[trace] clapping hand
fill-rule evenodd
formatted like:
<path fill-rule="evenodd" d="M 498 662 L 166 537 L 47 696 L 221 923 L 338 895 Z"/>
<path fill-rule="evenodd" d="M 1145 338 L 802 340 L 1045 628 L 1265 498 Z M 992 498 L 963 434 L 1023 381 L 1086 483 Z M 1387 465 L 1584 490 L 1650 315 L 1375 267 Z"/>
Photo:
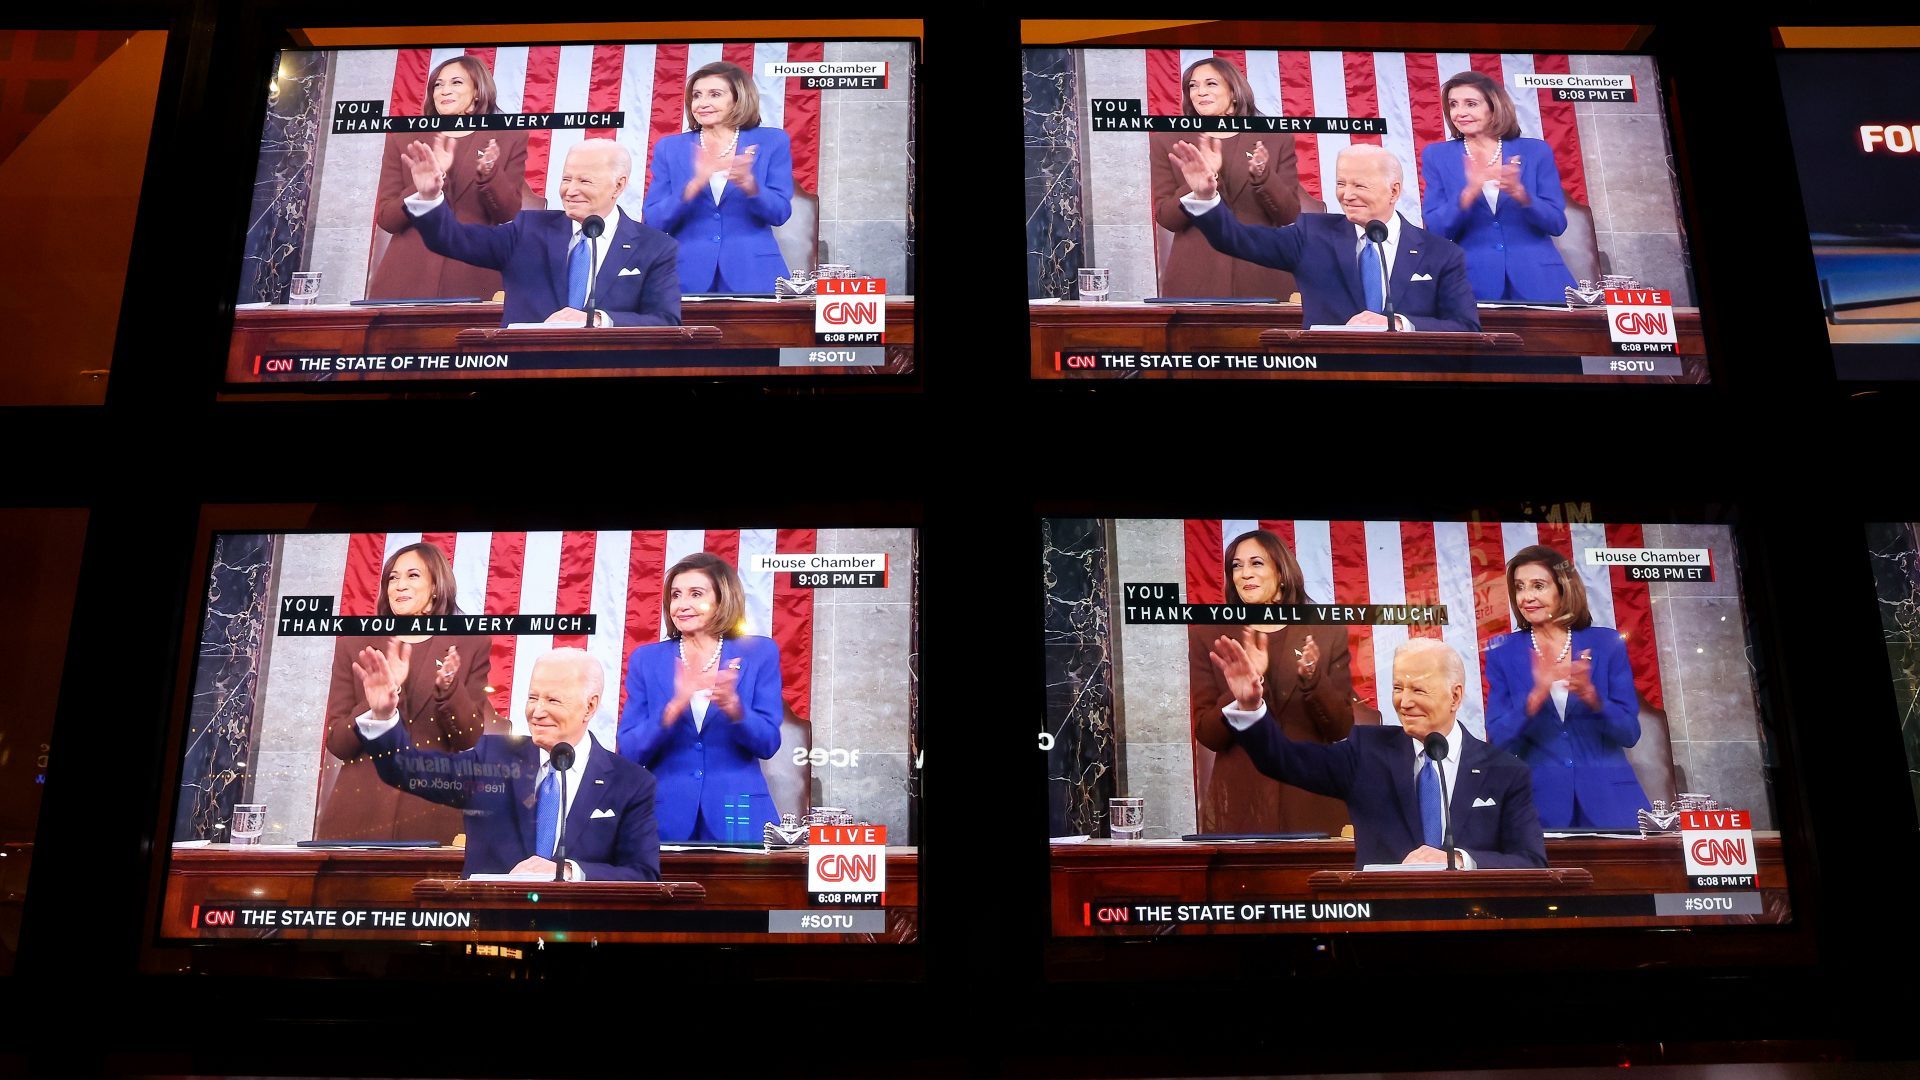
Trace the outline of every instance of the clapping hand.
<path fill-rule="evenodd" d="M 375 720 L 384 722 L 392 717 L 397 709 L 399 680 L 394 677 L 387 655 L 369 645 L 362 649 L 351 665 L 360 682 L 363 695 Z M 403 642 L 399 648 L 405 653 L 410 653 L 411 646 Z"/>
<path fill-rule="evenodd" d="M 1210 652 L 1210 658 L 1216 670 L 1226 682 L 1235 700 L 1235 706 L 1244 711 L 1254 711 L 1261 707 L 1263 696 L 1263 680 L 1255 671 L 1247 649 L 1236 639 L 1223 635 L 1216 639 Z"/>
<path fill-rule="evenodd" d="M 753 164 L 756 158 L 757 147 L 748 147 L 747 152 L 733 157 L 727 171 L 728 175 L 728 183 L 737 188 L 745 195 L 750 196 L 757 194 L 758 188 L 757 181 L 753 175 Z"/>
<path fill-rule="evenodd" d="M 1492 167 L 1493 176 L 1502 194 L 1513 199 L 1524 206 L 1530 203 L 1530 195 L 1521 178 L 1520 158 L 1516 155 L 1505 165 Z"/>
<path fill-rule="evenodd" d="M 1527 697 L 1526 710 L 1529 715 L 1538 712 L 1544 705 L 1550 696 L 1553 683 L 1560 678 L 1559 665 L 1538 652 L 1533 652 L 1531 659 L 1533 686 Z"/>
<path fill-rule="evenodd" d="M 487 146 L 479 152 L 476 170 L 479 179 L 484 180 L 490 179 L 497 164 L 500 152 L 497 140 L 489 140 Z"/>
<path fill-rule="evenodd" d="M 737 688 L 739 677 L 740 659 L 730 660 L 728 667 L 716 673 L 713 683 L 712 702 L 726 714 L 730 720 L 736 722 L 742 719 L 743 709 Z"/>
<path fill-rule="evenodd" d="M 715 684 L 715 673 L 709 670 L 696 670 L 683 662 L 676 662 L 674 681 L 674 695 L 662 718 L 663 726 L 670 726 L 681 712 L 685 710 L 695 694 L 701 691 L 713 691 Z"/>
<path fill-rule="evenodd" d="M 1317 666 L 1321 657 L 1321 652 L 1313 636 L 1309 633 L 1303 648 L 1297 652 L 1296 671 L 1301 684 L 1312 684 L 1317 676 Z"/>
<path fill-rule="evenodd" d="M 460 669 L 460 657 L 456 646 L 450 645 L 444 657 L 438 661 L 435 682 L 436 697 L 444 700 L 450 695 Z"/>
<path fill-rule="evenodd" d="M 1593 709 L 1598 710 L 1600 706 L 1599 696 L 1591 678 L 1591 650 L 1582 650 L 1579 658 L 1566 667 L 1566 676 L 1569 691 Z"/>
<path fill-rule="evenodd" d="M 418 196 L 429 199 L 438 197 L 442 192 L 446 174 L 453 164 L 453 140 L 448 134 L 435 135 L 431 144 L 416 139 L 400 152 L 402 164 L 410 171 Z"/>
<path fill-rule="evenodd" d="M 1255 184 L 1263 184 L 1267 177 L 1269 162 L 1269 157 L 1263 142 L 1257 141 L 1253 152 L 1248 155 L 1248 168 L 1250 181 Z"/>
<path fill-rule="evenodd" d="M 1214 158 L 1216 165 L 1210 167 L 1201 150 L 1192 143 L 1182 140 L 1175 143 L 1169 154 L 1169 159 L 1185 181 L 1192 195 L 1201 199 L 1211 199 L 1217 195 L 1217 150 Z"/>

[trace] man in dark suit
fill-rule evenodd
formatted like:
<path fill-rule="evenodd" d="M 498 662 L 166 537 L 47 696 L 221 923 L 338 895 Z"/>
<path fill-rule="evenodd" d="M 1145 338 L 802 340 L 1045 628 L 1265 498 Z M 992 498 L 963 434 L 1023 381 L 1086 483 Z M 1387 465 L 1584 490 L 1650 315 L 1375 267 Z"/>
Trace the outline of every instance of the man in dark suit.
<path fill-rule="evenodd" d="M 677 241 L 621 212 L 617 201 L 629 184 L 632 155 L 614 140 L 590 139 L 576 144 L 566 155 L 560 190 L 563 211 L 524 210 L 508 223 L 492 226 L 460 223 L 445 204 L 443 189 L 454 151 L 442 135 L 433 143 L 415 141 L 400 157 L 410 172 L 417 192 L 403 201 L 424 244 L 437 254 L 502 272 L 506 296 L 502 325 L 521 323 L 585 324 L 588 292 L 593 296 L 596 325 L 679 325 L 681 321 Z M 581 234 L 582 223 L 596 215 L 606 224 L 597 246 Z"/>
<path fill-rule="evenodd" d="M 1336 203 L 1343 213 L 1304 214 L 1293 224 L 1277 228 L 1242 226 L 1219 201 L 1218 182 L 1195 147 L 1183 140 L 1169 155 L 1191 190 L 1180 202 L 1211 245 L 1229 256 L 1294 273 L 1300 291 L 1304 324 L 1385 327 L 1384 302 L 1390 293 L 1400 330 L 1479 331 L 1481 327 L 1463 252 L 1456 244 L 1407 222 L 1395 209 L 1402 189 L 1403 169 L 1397 157 L 1383 147 L 1357 143 L 1341 152 L 1336 162 Z M 1383 222 L 1389 234 L 1379 247 L 1364 238 L 1369 221 Z"/>
<path fill-rule="evenodd" d="M 363 648 L 353 665 L 370 709 L 355 721 L 382 780 L 402 790 L 467 811 L 468 834 L 463 875 L 525 873 L 553 879 L 559 826 L 563 818 L 568 880 L 659 880 L 658 838 L 654 806 L 655 781 L 646 769 L 599 745 L 586 730 L 599 705 L 605 678 L 599 661 L 578 648 L 556 649 L 537 658 L 528 681 L 527 737 L 484 734 L 473 749 L 449 753 L 412 747 L 397 712 L 398 696 L 389 660 L 379 649 Z M 551 765 L 550 751 L 562 742 L 574 748 L 573 765 L 557 772 Z M 400 643 L 402 661 L 411 647 Z M 565 772 L 564 800 L 559 777 Z"/>
<path fill-rule="evenodd" d="M 1281 781 L 1346 801 L 1354 828 L 1356 865 L 1447 862 L 1442 846 L 1448 820 L 1453 822 L 1454 847 L 1462 869 L 1545 867 L 1544 836 L 1533 804 L 1530 771 L 1522 761 L 1473 737 L 1454 718 L 1464 695 L 1465 668 L 1458 654 L 1441 640 L 1413 637 L 1396 650 L 1393 665 L 1393 702 L 1401 726 L 1355 727 L 1346 741 L 1324 745 L 1287 740 L 1262 701 L 1264 688 L 1238 641 L 1225 635 L 1214 642 L 1213 662 L 1236 697 L 1222 712 L 1257 768 Z M 1436 731 L 1449 742 L 1444 761 L 1429 760 L 1423 741 Z M 1449 798 L 1441 799 L 1441 769 Z"/>

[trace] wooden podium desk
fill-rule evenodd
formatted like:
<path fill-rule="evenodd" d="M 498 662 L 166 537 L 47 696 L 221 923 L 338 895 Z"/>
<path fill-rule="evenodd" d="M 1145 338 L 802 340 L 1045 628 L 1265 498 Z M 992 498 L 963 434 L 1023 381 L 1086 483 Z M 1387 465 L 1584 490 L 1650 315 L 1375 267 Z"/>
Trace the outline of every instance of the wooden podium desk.
<path fill-rule="evenodd" d="M 1125 901 L 1189 904 L 1253 901 L 1332 901 L 1411 896 L 1431 898 L 1515 895 L 1517 885 L 1536 895 L 1629 895 L 1689 892 L 1679 835 L 1656 837 L 1571 837 L 1546 840 L 1549 867 L 1532 886 L 1494 870 L 1434 874 L 1410 872 L 1355 874 L 1352 840 L 1241 843 L 1119 842 L 1100 840 L 1051 845 L 1051 912 L 1055 935 L 1069 937 L 1168 934 L 1177 929 L 1164 924 L 1084 925 L 1083 905 Z M 1755 838 L 1763 915 L 1662 916 L 1658 927 L 1787 922 L 1787 888 L 1778 832 L 1756 833 Z M 1180 925 L 1178 934 L 1410 930 L 1471 925 L 1461 920 L 1338 922 Z M 1657 924 L 1655 918 L 1580 918 L 1500 919 L 1499 928 L 1629 926 Z"/>
<path fill-rule="evenodd" d="M 374 907 L 413 910 L 429 907 L 509 905 L 539 887 L 524 883 L 499 886 L 459 882 L 464 855 L 460 849 L 309 849 L 286 847 L 239 849 L 217 844 L 173 850 L 162 919 L 162 936 L 183 939 L 279 939 L 485 941 L 525 941 L 527 933 L 472 930 L 341 930 L 269 929 L 204 932 L 192 929 L 193 908 L 238 905 L 321 909 Z M 781 851 L 661 851 L 662 884 L 647 887 L 560 883 L 540 901 L 559 909 L 597 907 L 619 910 L 689 910 L 726 911 L 807 910 L 830 913 L 834 908 L 809 904 L 805 849 Z M 598 932 L 603 942 L 664 941 L 713 943 L 874 941 L 909 942 L 917 940 L 918 912 L 917 848 L 892 847 L 887 851 L 886 934 L 650 933 Z"/>
<path fill-rule="evenodd" d="M 460 339 L 463 331 L 499 331 L 503 304 L 490 302 L 440 305 L 320 305 L 300 307 L 282 306 L 237 309 L 225 375 L 228 383 L 305 386 L 311 380 L 260 377 L 253 372 L 255 358 L 264 354 L 411 355 L 500 350 L 480 343 L 486 338 L 469 333 L 464 347 Z M 458 381 L 468 379 L 667 376 L 751 377 L 835 374 L 903 374 L 914 369 L 914 300 L 910 297 L 887 298 L 886 363 L 885 367 L 782 367 L 698 366 L 697 358 L 678 364 L 656 358 L 640 366 L 507 371 L 463 371 L 416 373 L 409 378 Z M 718 333 L 699 332 L 647 344 L 658 353 L 719 348 L 814 347 L 814 303 L 807 301 L 767 301 L 718 300 L 682 303 L 683 329 L 713 328 Z M 327 376 L 327 383 L 377 382 L 399 379 L 398 375 L 346 372 Z M 584 336 L 618 328 L 575 327 L 570 332 Z"/>
<path fill-rule="evenodd" d="M 1156 371 L 1102 371 L 1069 373 L 1055 370 L 1055 353 L 1072 350 L 1101 350 L 1156 353 L 1188 353 L 1379 350 L 1383 335 L 1307 331 L 1303 327 L 1299 304 L 1157 304 L 1062 301 L 1030 304 L 1030 374 L 1034 379 L 1089 378 L 1258 378 L 1497 382 L 1581 381 L 1586 382 L 1706 382 L 1705 346 L 1698 308 L 1673 308 L 1678 353 L 1685 373 L 1679 376 L 1587 375 L 1492 373 L 1283 371 L 1216 373 Z M 1486 341 L 1481 349 L 1462 349 L 1465 334 L 1437 334 L 1427 354 L 1453 355 L 1477 351 L 1491 357 L 1518 352 L 1532 356 L 1610 356 L 1611 344 L 1605 308 L 1575 310 L 1483 307 L 1479 312 Z M 1310 337 L 1292 337 L 1272 331 L 1297 331 Z M 1411 342 L 1427 335 L 1406 334 Z"/>

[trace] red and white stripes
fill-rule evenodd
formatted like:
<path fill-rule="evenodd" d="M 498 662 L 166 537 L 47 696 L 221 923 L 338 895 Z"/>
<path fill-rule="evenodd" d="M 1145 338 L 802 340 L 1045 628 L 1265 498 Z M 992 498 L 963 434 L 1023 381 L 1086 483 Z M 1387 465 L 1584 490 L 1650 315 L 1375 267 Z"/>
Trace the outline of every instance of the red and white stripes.
<path fill-rule="evenodd" d="M 618 129 L 559 129 L 534 131 L 528 138 L 527 184 L 557 208 L 561 168 L 569 148 L 587 138 L 615 138 L 632 153 L 636 171 L 621 202 L 623 211 L 640 217 L 652 145 L 660 138 L 686 131 L 684 99 L 687 76 L 707 63 L 725 59 L 750 71 L 760 94 L 762 125 L 786 129 L 792 143 L 795 187 L 817 193 L 820 158 L 820 92 L 800 89 L 798 81 L 764 75 L 768 63 L 823 60 L 823 42 L 577 45 L 419 48 L 397 50 L 393 86 L 388 104 L 388 115 L 422 115 L 429 73 L 443 61 L 462 54 L 480 57 L 492 70 L 501 112 L 626 112 L 626 126 Z"/>
<path fill-rule="evenodd" d="M 1449 610 L 1449 624 L 1438 627 L 1348 626 L 1352 687 L 1360 698 L 1379 707 L 1386 722 L 1394 722 L 1390 692 L 1393 650 L 1410 636 L 1437 636 L 1479 667 L 1481 678 L 1469 679 L 1460 718 L 1476 736 L 1483 736 L 1486 692 L 1483 656 L 1489 639 L 1514 629 L 1505 582 L 1505 561 L 1522 548 L 1537 543 L 1551 547 L 1574 560 L 1586 588 L 1594 624 L 1616 627 L 1624 635 L 1639 695 L 1656 708 L 1664 707 L 1648 585 L 1627 581 L 1624 569 L 1586 566 L 1583 553 L 1595 547 L 1644 547 L 1641 525 L 1364 521 L 1187 519 L 1184 524 L 1187 602 L 1224 603 L 1223 563 L 1226 543 L 1242 532 L 1262 527 L 1282 537 L 1299 561 L 1306 595 L 1320 604 L 1444 604 Z"/>
<path fill-rule="evenodd" d="M 1150 114 L 1171 115 L 1182 113 L 1180 76 L 1189 64 L 1212 55 L 1235 65 L 1249 80 L 1258 113 L 1269 116 L 1384 117 L 1388 135 L 1294 135 L 1299 178 L 1310 195 L 1331 202 L 1336 155 L 1353 142 L 1383 145 L 1400 160 L 1407 180 L 1398 209 L 1413 223 L 1421 223 L 1420 155 L 1428 145 L 1447 139 L 1440 88 L 1446 79 L 1466 69 L 1482 72 L 1509 88 L 1524 136 L 1546 140 L 1552 148 L 1565 186 L 1579 202 L 1589 202 L 1584 158 L 1573 103 L 1552 102 L 1549 90 L 1516 90 L 1505 80 L 1516 73 L 1567 73 L 1571 68 L 1566 54 L 1490 54 L 1346 51 L 1144 49 Z"/>
<path fill-rule="evenodd" d="M 667 568 L 687 555 L 705 550 L 727 559 L 739 570 L 745 592 L 748 633 L 772 636 L 780 647 L 782 682 L 788 707 L 803 719 L 811 714 L 813 592 L 789 587 L 772 572 L 750 572 L 745 565 L 754 554 L 815 552 L 815 529 L 746 529 L 732 530 L 381 533 L 353 534 L 348 541 L 338 612 L 347 616 L 374 614 L 381 567 L 394 550 L 424 540 L 438 544 L 454 563 L 460 609 L 467 614 L 593 614 L 599 617 L 593 635 L 495 636 L 490 657 L 493 706 L 521 732 L 525 728 L 522 708 L 531 668 L 523 659 L 557 647 L 582 647 L 602 662 L 608 684 L 592 728 L 609 746 L 624 697 L 621 687 L 627 657 L 637 646 L 664 638 L 661 616 L 662 578 Z"/>

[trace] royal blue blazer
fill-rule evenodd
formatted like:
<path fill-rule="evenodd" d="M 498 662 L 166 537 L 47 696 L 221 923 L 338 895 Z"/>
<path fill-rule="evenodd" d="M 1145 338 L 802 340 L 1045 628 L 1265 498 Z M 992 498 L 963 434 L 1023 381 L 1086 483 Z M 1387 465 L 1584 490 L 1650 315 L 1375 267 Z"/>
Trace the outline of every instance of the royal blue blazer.
<path fill-rule="evenodd" d="M 1550 146 L 1540 139 L 1521 138 L 1506 140 L 1501 154 L 1508 161 L 1520 157 L 1521 179 L 1531 201 L 1526 207 L 1502 193 L 1496 210 L 1490 209 L 1484 196 L 1477 197 L 1464 212 L 1458 203 L 1466 184 L 1465 144 L 1458 139 L 1429 145 L 1423 153 L 1421 167 L 1424 189 L 1422 209 L 1424 227 L 1458 244 L 1465 252 L 1468 276 L 1476 299 L 1565 302 L 1565 288 L 1576 283 L 1552 240 L 1567 228 L 1562 181 Z"/>
<path fill-rule="evenodd" d="M 527 736 L 482 735 L 476 747 L 455 753 L 415 748 L 402 722 L 374 741 L 360 737 L 382 780 L 400 790 L 465 811 L 467 836 L 462 876 L 508 873 L 536 850 L 536 784 L 541 766 L 539 747 Z M 571 793 L 564 838 L 567 859 L 578 864 L 587 881 L 656 881 L 660 879 L 655 814 L 655 782 L 646 770 L 616 756 L 595 739 L 579 789 Z"/>
<path fill-rule="evenodd" d="M 1261 773 L 1289 784 L 1346 801 L 1354 828 L 1356 870 L 1371 864 L 1399 863 L 1425 843 L 1414 768 L 1417 750 L 1412 739 L 1397 725 L 1355 726 L 1347 739 L 1329 745 L 1290 740 L 1269 712 L 1246 730 L 1233 733 Z M 1527 771 L 1521 762 L 1462 731 L 1461 758 L 1448 802 L 1455 849 L 1469 852 L 1480 869 L 1540 868 L 1547 864 L 1540 819 L 1536 816 Z"/>
<path fill-rule="evenodd" d="M 1550 697 L 1533 715 L 1526 712 L 1526 700 L 1533 685 L 1531 640 L 1525 630 L 1490 639 L 1486 656 L 1486 671 L 1491 691 L 1486 714 L 1488 738 L 1496 746 L 1522 758 L 1532 769 L 1534 799 L 1544 828 L 1572 826 L 1576 799 L 1586 818 L 1599 827 L 1630 829 L 1637 827 L 1637 811 L 1650 805 L 1624 751 L 1640 740 L 1638 697 L 1624 644 L 1616 628 L 1593 626 L 1572 633 L 1571 657 L 1590 656 L 1591 679 L 1601 703 L 1597 710 L 1569 692 L 1564 722 Z"/>
<path fill-rule="evenodd" d="M 506 298 L 501 325 L 541 322 L 569 305 L 567 261 L 573 238 L 572 222 L 563 211 L 523 210 L 510 222 L 491 226 L 459 222 L 444 201 L 412 220 L 428 250 L 444 256 L 502 272 Z M 676 248 L 668 237 L 622 212 L 617 230 L 598 239 L 603 248 L 601 266 L 594 283 L 593 302 L 617 326 L 680 325 L 680 280 L 675 269 Z"/>
<path fill-rule="evenodd" d="M 1295 223 L 1282 227 L 1248 226 L 1239 222 L 1223 202 L 1203 214 L 1188 216 L 1215 249 L 1239 259 L 1294 273 L 1302 300 L 1302 321 L 1305 326 L 1344 324 L 1366 308 L 1358 261 L 1358 236 L 1343 214 L 1302 214 Z M 1390 281 L 1394 309 L 1421 331 L 1480 331 L 1481 325 L 1459 247 L 1414 225 L 1401 216 Z"/>
<path fill-rule="evenodd" d="M 793 188 L 791 150 L 788 135 L 779 128 L 763 126 L 740 131 L 736 155 L 754 151 L 752 170 L 759 190 L 748 198 L 730 183 L 724 186 L 717 205 L 706 188 L 687 201 L 681 195 L 693 176 L 693 163 L 697 148 L 697 132 L 691 131 L 660 139 L 654 146 L 643 210 L 646 223 L 673 236 L 680 243 L 679 268 L 683 292 L 774 292 L 776 278 L 790 273 L 771 230 L 790 219 Z"/>
<path fill-rule="evenodd" d="M 690 705 L 664 726 L 661 714 L 672 697 L 680 643 L 671 639 L 638 647 L 628 660 L 625 682 L 626 698 L 616 735 L 620 755 L 647 768 L 658 782 L 657 812 L 661 839 L 669 841 L 693 840 L 697 815 L 704 815 L 710 834 L 725 839 L 725 804 L 747 794 L 749 810 L 741 839 L 760 843 L 763 826 L 777 818 L 759 762 L 779 751 L 783 710 L 779 652 L 774 641 L 764 636 L 723 639 L 719 666 L 724 669 L 735 659 L 740 660 L 737 690 L 741 698 L 742 718 L 735 722 L 716 706 L 709 706 L 702 729 L 696 730 Z"/>

